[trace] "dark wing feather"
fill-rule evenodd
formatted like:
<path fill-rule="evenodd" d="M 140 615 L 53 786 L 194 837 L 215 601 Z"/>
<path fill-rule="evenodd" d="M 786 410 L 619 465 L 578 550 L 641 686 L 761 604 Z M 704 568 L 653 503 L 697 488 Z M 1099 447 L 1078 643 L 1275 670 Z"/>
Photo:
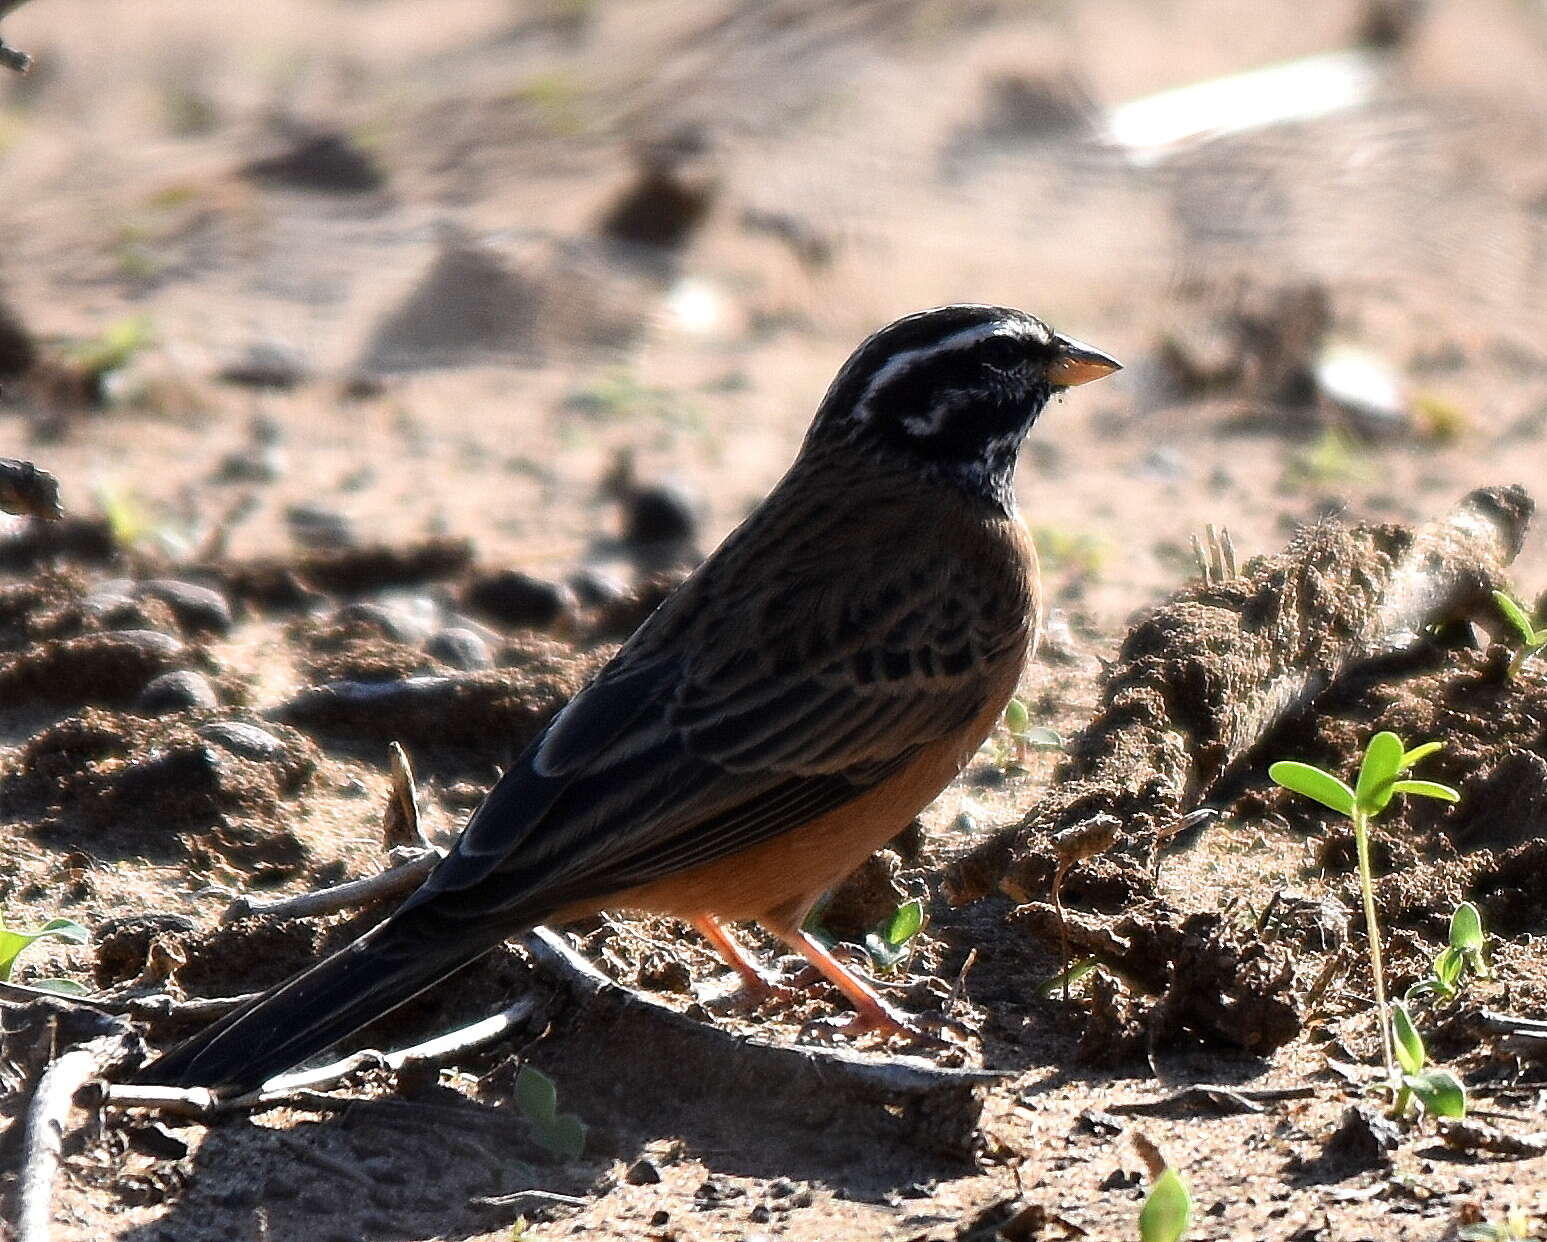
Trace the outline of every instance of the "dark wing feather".
<path fill-rule="evenodd" d="M 1025 566 L 1008 546 L 1001 573 L 967 572 L 909 530 L 894 563 L 859 566 L 844 556 L 813 555 L 810 537 L 782 539 L 743 528 L 663 607 L 525 753 L 477 812 L 453 852 L 401 912 L 435 909 L 453 921 L 495 919 L 517 927 L 574 902 L 594 899 L 746 849 L 832 810 L 874 786 L 929 743 L 955 732 L 985 709 L 985 675 L 1024 653 L 1033 605 Z M 744 542 L 783 551 L 785 564 L 747 566 L 736 554 Z M 772 580 L 780 590 L 751 592 L 746 584 Z"/>

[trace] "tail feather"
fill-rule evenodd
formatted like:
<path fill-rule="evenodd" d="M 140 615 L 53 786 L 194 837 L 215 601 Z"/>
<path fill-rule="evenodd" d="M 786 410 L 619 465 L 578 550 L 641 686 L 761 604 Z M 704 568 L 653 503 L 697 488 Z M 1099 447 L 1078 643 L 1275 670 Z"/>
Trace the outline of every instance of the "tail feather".
<path fill-rule="evenodd" d="M 407 920 L 392 919 L 273 990 L 234 1011 L 151 1063 L 137 1077 L 145 1084 L 201 1086 L 241 1093 L 257 1089 L 263 1082 L 403 1004 L 456 969 L 478 958 L 502 938 L 429 940 Z"/>

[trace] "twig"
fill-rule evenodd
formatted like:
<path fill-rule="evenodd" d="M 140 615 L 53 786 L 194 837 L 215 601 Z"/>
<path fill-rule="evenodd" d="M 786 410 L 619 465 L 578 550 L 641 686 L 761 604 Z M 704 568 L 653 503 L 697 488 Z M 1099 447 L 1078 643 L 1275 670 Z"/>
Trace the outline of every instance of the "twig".
<path fill-rule="evenodd" d="M 7 44 L 0 37 L 0 66 L 25 74 L 32 64 L 32 57 Z M 0 18 L 19 7 L 26 0 L 0 0 Z"/>
<path fill-rule="evenodd" d="M 54 1178 L 59 1166 L 63 1138 L 76 1093 L 99 1073 L 110 1047 L 107 1040 L 94 1040 L 67 1052 L 51 1063 L 41 1076 L 28 1111 L 25 1149 L 17 1201 L 16 1242 L 48 1242 Z"/>
<path fill-rule="evenodd" d="M 432 848 L 412 855 L 384 872 L 313 892 L 275 900 L 264 900 L 244 894 L 236 898 L 222 914 L 221 923 L 227 924 L 248 916 L 261 914 L 279 921 L 334 913 L 405 892 L 421 884 L 440 860 L 441 852 Z"/>
<path fill-rule="evenodd" d="M 170 1020 L 212 1020 L 247 1003 L 260 994 L 250 993 L 227 997 L 191 998 L 178 1000 L 166 992 L 132 996 L 85 996 L 42 989 L 0 980 L 0 998 L 6 998 L 22 1003 L 45 999 L 109 1014 L 126 1016 L 144 1021 Z"/>
<path fill-rule="evenodd" d="M 584 1198 L 538 1189 L 529 1189 L 504 1195 L 477 1197 L 469 1201 L 474 1205 L 482 1207 L 508 1207 L 524 1201 L 533 1200 L 565 1206 L 585 1206 L 588 1201 Z"/>
<path fill-rule="evenodd" d="M 718 1099 L 750 1122 L 787 1126 L 830 1125 L 839 1116 L 850 1129 L 958 1155 L 971 1149 L 982 1104 L 978 1089 L 1004 1076 L 994 1071 L 940 1067 L 915 1056 L 874 1057 L 841 1048 L 779 1045 L 734 1034 L 681 1013 L 653 997 L 614 983 L 551 930 L 538 926 L 523 940 L 537 968 L 580 1002 L 566 1036 L 599 1064 L 614 1057 L 630 1062 L 630 1083 L 642 1109 L 653 1095 L 668 1109 L 691 1097 L 701 1107 Z"/>

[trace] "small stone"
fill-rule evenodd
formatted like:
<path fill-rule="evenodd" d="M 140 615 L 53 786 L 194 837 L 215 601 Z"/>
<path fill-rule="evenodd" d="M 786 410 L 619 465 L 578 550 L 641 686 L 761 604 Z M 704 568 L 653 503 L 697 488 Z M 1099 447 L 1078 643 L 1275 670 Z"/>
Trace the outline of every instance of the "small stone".
<path fill-rule="evenodd" d="M 284 743 L 272 734 L 258 726 L 238 721 L 216 721 L 200 726 L 196 731 L 201 738 L 217 744 L 236 756 L 259 762 L 280 762 L 288 758 L 288 751 Z"/>
<path fill-rule="evenodd" d="M 376 602 L 362 601 L 345 605 L 337 610 L 333 619 L 335 624 L 348 626 L 365 625 L 375 629 L 383 636 L 396 642 L 416 646 L 425 641 L 428 631 L 424 624 L 403 610 Z"/>
<path fill-rule="evenodd" d="M 285 342 L 271 339 L 252 342 L 239 356 L 221 368 L 218 378 L 227 383 L 264 389 L 287 390 L 294 388 L 310 377 L 311 369 L 304 354 L 296 347 Z"/>
<path fill-rule="evenodd" d="M 466 601 L 468 606 L 501 623 L 517 627 L 549 628 L 574 609 L 574 597 L 566 586 L 538 579 L 516 570 L 507 570 L 475 579 L 467 588 Z"/>
<path fill-rule="evenodd" d="M 669 1213 L 665 1210 L 658 1210 L 651 1215 L 650 1222 L 651 1227 L 658 1228 L 663 1227 L 669 1223 L 670 1217 Z"/>
<path fill-rule="evenodd" d="M 137 584 L 135 594 L 160 600 L 168 605 L 184 630 L 190 633 L 225 635 L 230 632 L 234 621 L 231 607 L 225 596 L 213 588 L 172 579 L 154 579 Z"/>
<path fill-rule="evenodd" d="M 475 671 L 493 667 L 493 655 L 484 639 L 474 631 L 461 627 L 449 627 L 438 631 L 429 639 L 425 647 L 426 653 L 452 668 L 463 671 Z"/>
<path fill-rule="evenodd" d="M 285 519 L 291 538 L 303 547 L 318 549 L 334 549 L 352 546 L 356 541 L 353 525 L 346 516 L 334 510 L 312 505 L 292 505 L 285 510 Z"/>
<path fill-rule="evenodd" d="M 243 482 L 256 483 L 271 483 L 283 477 L 287 469 L 287 461 L 283 450 L 276 445 L 250 447 L 230 453 L 222 458 L 215 477 L 217 481 L 235 483 Z"/>
<path fill-rule="evenodd" d="M 155 678 L 145 686 L 134 703 L 134 708 L 139 713 L 158 716 L 186 710 L 200 710 L 214 708 L 218 702 L 214 689 L 204 675 L 186 670 L 166 673 Z"/>
<path fill-rule="evenodd" d="M 642 1158 L 631 1164 L 625 1174 L 625 1181 L 632 1185 L 648 1185 L 659 1184 L 662 1180 L 659 1169 L 651 1160 Z"/>
<path fill-rule="evenodd" d="M 385 172 L 375 157 L 343 133 L 322 131 L 311 133 L 299 132 L 293 135 L 288 148 L 276 154 L 250 162 L 242 170 L 243 175 L 252 180 L 292 189 L 331 194 L 358 194 L 375 192 L 385 187 L 387 179 Z"/>
<path fill-rule="evenodd" d="M 633 488 L 624 501 L 624 540 L 633 545 L 651 545 L 676 543 L 691 544 L 696 541 L 698 530 L 697 507 L 693 496 L 684 486 L 670 482 L 662 482 Z"/>
<path fill-rule="evenodd" d="M 1381 1167 L 1390 1163 L 1392 1152 L 1400 1146 L 1401 1134 L 1398 1125 L 1375 1107 L 1368 1104 L 1354 1104 L 1345 1109 L 1339 1127 L 1328 1140 L 1325 1147 L 1325 1156 L 1330 1161 L 1351 1169 L 1363 1170 Z"/>
<path fill-rule="evenodd" d="M 569 579 L 569 585 L 581 605 L 585 607 L 599 607 L 613 604 L 626 598 L 629 593 L 628 584 L 620 577 L 596 566 L 586 566 L 575 572 Z"/>
<path fill-rule="evenodd" d="M 755 1223 L 768 1223 L 771 1219 L 772 1214 L 769 1208 L 763 1204 L 758 1204 L 752 1208 L 749 1214 L 749 1219 Z"/>

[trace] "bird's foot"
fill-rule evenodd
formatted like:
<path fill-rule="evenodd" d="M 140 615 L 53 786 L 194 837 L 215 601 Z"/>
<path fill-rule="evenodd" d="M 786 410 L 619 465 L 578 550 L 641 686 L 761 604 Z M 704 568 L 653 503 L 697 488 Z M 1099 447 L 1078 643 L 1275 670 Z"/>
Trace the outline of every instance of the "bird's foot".
<path fill-rule="evenodd" d="M 974 1034 L 965 1025 L 942 1015 L 909 1015 L 879 1000 L 875 1007 L 865 1006 L 844 1017 L 817 1019 L 807 1022 L 802 1028 L 800 1038 L 820 1043 L 830 1043 L 872 1033 L 919 1046 L 941 1048 L 959 1048 L 971 1042 Z"/>

